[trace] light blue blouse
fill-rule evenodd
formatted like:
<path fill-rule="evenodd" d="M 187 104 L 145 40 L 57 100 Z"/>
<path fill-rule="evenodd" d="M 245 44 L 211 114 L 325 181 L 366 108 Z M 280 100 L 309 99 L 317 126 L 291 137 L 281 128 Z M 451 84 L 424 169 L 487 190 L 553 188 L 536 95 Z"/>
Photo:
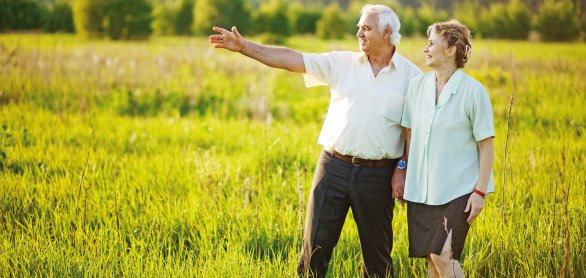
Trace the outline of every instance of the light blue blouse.
<path fill-rule="evenodd" d="M 409 201 L 431 205 L 441 205 L 463 195 L 470 193 L 474 190 L 479 174 L 479 152 L 477 142 L 487 138 L 495 136 L 494 129 L 492 108 L 488 93 L 482 84 L 457 69 L 444 87 L 436 105 L 435 101 L 436 81 L 434 72 L 423 74 L 416 77 L 411 81 L 405 100 L 401 125 L 411 129 L 411 139 L 404 198 Z M 491 172 L 488 188 L 488 192 L 494 192 L 494 180 Z"/>

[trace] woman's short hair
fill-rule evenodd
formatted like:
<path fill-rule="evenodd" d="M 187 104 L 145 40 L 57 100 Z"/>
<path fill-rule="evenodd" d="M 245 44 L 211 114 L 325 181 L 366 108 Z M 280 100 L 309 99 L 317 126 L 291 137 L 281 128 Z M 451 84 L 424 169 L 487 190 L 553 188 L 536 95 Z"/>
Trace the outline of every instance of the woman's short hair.
<path fill-rule="evenodd" d="M 394 45 L 399 44 L 401 36 L 399 31 L 401 25 L 398 17 L 394 11 L 390 7 L 383 5 L 374 5 L 368 4 L 363 6 L 361 14 L 370 13 L 376 13 L 378 16 L 378 26 L 381 33 L 385 31 L 386 27 L 391 29 L 391 35 L 389 39 L 390 43 Z"/>
<path fill-rule="evenodd" d="M 471 36 L 470 31 L 467 27 L 456 20 L 454 19 L 448 21 L 435 23 L 428 27 L 427 32 L 428 37 L 433 32 L 439 35 L 443 38 L 446 47 L 456 46 L 456 51 L 455 60 L 457 68 L 463 68 L 470 58 L 471 56 Z"/>

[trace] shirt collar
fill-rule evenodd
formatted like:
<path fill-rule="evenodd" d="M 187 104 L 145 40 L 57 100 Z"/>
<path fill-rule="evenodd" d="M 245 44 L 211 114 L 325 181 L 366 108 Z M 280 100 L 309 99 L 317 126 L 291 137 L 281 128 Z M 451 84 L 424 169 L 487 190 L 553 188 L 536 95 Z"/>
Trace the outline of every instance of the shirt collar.
<path fill-rule="evenodd" d="M 457 69 L 452 75 L 445 86 L 443 90 L 447 93 L 456 94 L 458 93 L 458 89 L 461 82 L 462 76 L 463 72 L 459 69 Z"/>
<path fill-rule="evenodd" d="M 390 66 L 396 70 L 397 70 L 397 66 L 399 63 L 399 54 L 396 47 L 395 46 L 395 51 L 391 59 Z"/>
<path fill-rule="evenodd" d="M 458 89 L 462 79 L 463 73 L 460 69 L 457 69 L 452 75 L 443 89 L 443 92 L 448 92 L 452 94 L 456 94 L 458 93 Z M 426 81 L 424 87 L 428 89 L 432 89 L 435 91 L 436 80 L 435 79 L 435 72 L 430 72 L 429 77 Z"/>
<path fill-rule="evenodd" d="M 389 65 L 390 69 L 398 70 L 397 69 L 397 65 L 399 61 L 397 48 L 395 48 L 395 51 L 392 57 Z M 368 61 L 368 57 L 367 56 L 364 52 L 360 52 L 359 61 L 360 64 L 365 63 L 363 62 Z"/>
<path fill-rule="evenodd" d="M 425 90 L 433 92 L 428 94 L 426 98 L 431 104 L 437 107 L 443 106 L 445 104 L 449 101 L 451 95 L 454 95 L 458 93 L 458 89 L 462 79 L 463 73 L 460 69 L 457 69 L 452 75 L 448 81 L 448 82 L 444 87 L 442 92 L 438 100 L 437 104 L 435 104 L 435 94 L 436 86 L 435 73 L 431 71 L 431 73 L 426 81 L 424 86 Z"/>

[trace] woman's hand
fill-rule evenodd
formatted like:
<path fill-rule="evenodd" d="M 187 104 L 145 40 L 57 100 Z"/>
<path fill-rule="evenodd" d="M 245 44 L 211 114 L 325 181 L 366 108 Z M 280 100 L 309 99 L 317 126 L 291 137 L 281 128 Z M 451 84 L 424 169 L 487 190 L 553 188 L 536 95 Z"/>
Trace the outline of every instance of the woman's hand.
<path fill-rule="evenodd" d="M 467 217 L 467 222 L 470 226 L 472 223 L 482 210 L 484 205 L 484 199 L 479 195 L 475 193 L 472 193 L 468 200 L 465 212 L 470 212 L 470 214 L 468 218 Z"/>

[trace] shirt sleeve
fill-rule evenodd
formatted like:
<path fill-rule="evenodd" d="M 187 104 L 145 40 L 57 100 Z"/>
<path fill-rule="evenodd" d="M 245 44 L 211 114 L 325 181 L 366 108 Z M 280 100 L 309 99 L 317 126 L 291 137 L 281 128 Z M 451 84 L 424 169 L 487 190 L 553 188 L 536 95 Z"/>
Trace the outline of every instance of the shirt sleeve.
<path fill-rule="evenodd" d="M 423 73 L 418 67 L 414 65 L 410 75 L 409 78 L 411 80 L 412 80 L 416 77 L 422 75 Z"/>
<path fill-rule="evenodd" d="M 474 136 L 476 141 L 480 141 L 489 137 L 495 137 L 493 117 L 493 112 L 489 96 L 485 88 L 481 87 L 480 89 L 475 92 L 473 102 L 471 114 L 470 118 L 472 123 L 473 131 Z"/>
<path fill-rule="evenodd" d="M 414 91 L 415 89 L 413 88 L 417 87 L 415 83 L 417 83 L 419 79 L 416 77 L 410 81 L 405 99 L 403 108 L 403 112 L 401 120 L 401 126 L 405 127 L 406 128 L 411 128 L 411 115 L 413 100 L 412 101 Z"/>
<path fill-rule="evenodd" d="M 303 53 L 303 58 L 306 72 L 304 76 L 305 87 L 323 86 L 328 85 L 332 82 L 331 81 L 333 69 L 336 67 L 332 64 L 332 60 L 333 53 L 328 53 L 319 54 L 307 53 Z"/>

